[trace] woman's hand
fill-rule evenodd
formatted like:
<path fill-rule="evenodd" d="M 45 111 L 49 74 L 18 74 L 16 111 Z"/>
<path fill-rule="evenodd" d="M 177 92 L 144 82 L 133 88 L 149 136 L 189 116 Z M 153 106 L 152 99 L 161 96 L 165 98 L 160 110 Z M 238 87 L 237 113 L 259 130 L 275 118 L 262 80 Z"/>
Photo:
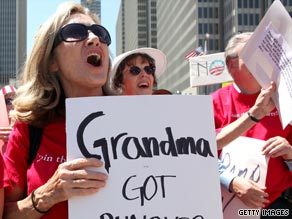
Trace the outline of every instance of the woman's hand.
<path fill-rule="evenodd" d="M 39 209 L 44 211 L 49 209 L 58 203 L 69 199 L 74 196 L 83 196 L 92 194 L 97 192 L 105 186 L 108 176 L 101 172 L 94 171 L 92 167 L 98 168 L 103 166 L 103 162 L 97 159 L 93 158 L 85 159 L 87 158 L 80 158 L 60 164 L 54 175 L 49 179 L 47 183 L 40 187 L 35 191 L 35 199 Z"/>

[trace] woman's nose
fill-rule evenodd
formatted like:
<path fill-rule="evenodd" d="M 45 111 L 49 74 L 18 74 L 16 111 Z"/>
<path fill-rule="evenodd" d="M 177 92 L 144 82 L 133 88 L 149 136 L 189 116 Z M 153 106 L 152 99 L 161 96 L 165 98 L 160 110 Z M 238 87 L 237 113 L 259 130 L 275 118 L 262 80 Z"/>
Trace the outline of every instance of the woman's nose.
<path fill-rule="evenodd" d="M 101 42 L 100 41 L 99 37 L 94 34 L 93 32 L 89 31 L 87 40 L 87 44 L 88 46 L 92 45 L 99 46 Z"/>

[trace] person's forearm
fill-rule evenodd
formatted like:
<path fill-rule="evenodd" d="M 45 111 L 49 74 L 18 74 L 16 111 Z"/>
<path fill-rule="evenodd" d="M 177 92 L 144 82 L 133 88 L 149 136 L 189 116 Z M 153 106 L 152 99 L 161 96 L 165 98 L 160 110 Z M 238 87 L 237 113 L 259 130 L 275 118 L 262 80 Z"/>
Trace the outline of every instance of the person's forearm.
<path fill-rule="evenodd" d="M 37 219 L 41 217 L 44 213 L 39 213 L 42 212 L 48 212 L 50 208 L 54 205 L 52 201 L 46 194 L 42 193 L 42 191 L 35 191 L 34 197 L 32 199 L 32 194 L 25 198 L 16 202 L 7 202 L 5 203 L 4 214 L 3 219 L 18 219 L 22 218 L 27 219 Z"/>
<path fill-rule="evenodd" d="M 29 195 L 29 196 L 22 200 L 15 202 L 6 202 L 5 205 L 3 219 L 21 219 L 19 218 L 28 219 L 37 219 L 41 217 L 43 215 L 35 211 L 32 205 L 31 199 L 31 195 Z"/>
<path fill-rule="evenodd" d="M 217 144 L 217 149 L 220 150 L 225 146 L 234 140 L 245 132 L 253 126 L 256 122 L 250 119 L 251 118 L 245 112 L 242 116 L 235 121 L 231 123 L 225 127 L 221 129 L 221 131 L 217 134 L 216 138 Z"/>

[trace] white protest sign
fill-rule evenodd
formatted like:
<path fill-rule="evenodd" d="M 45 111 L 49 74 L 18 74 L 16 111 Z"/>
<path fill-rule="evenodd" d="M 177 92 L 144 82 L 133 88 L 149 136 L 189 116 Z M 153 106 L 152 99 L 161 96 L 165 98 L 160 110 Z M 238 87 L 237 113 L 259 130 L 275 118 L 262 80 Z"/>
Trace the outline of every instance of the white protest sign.
<path fill-rule="evenodd" d="M 112 219 L 120 218 L 167 219 L 206 219 L 210 218 L 223 219 L 218 166 L 218 162 L 213 115 L 212 101 L 210 96 L 153 95 L 155 96 L 122 96 L 78 98 L 66 99 L 67 159 L 71 160 L 78 157 L 99 155 L 105 164 L 105 168 L 100 171 L 106 172 L 109 176 L 106 187 L 94 195 L 83 197 L 75 197 L 69 200 L 69 219 L 87 218 Z"/>
<path fill-rule="evenodd" d="M 272 4 L 249 40 L 239 55 L 243 60 L 250 71 L 262 87 L 266 88 L 270 85 L 270 81 L 275 81 L 277 88 L 277 93 L 272 97 L 279 112 L 283 129 L 292 121 L 292 62 L 291 64 L 292 56 L 292 51 L 291 47 L 292 43 L 292 37 L 291 33 L 292 29 L 292 21 L 290 16 L 280 1 L 276 0 Z"/>
<path fill-rule="evenodd" d="M 220 158 L 225 166 L 227 171 L 236 175 L 252 180 L 262 186 L 265 186 L 268 159 L 262 154 L 261 149 L 265 142 L 261 140 L 245 137 L 239 137 L 223 148 Z M 249 219 L 259 219 L 261 213 L 259 209 L 254 212 L 254 216 L 246 216 L 242 215 L 240 210 L 245 209 L 251 209 L 246 205 L 232 193 L 228 192 L 222 185 L 221 187 L 224 219 L 240 219 L 244 216 L 244 218 Z"/>
<path fill-rule="evenodd" d="M 190 58 L 189 60 L 190 72 L 190 87 L 201 86 L 207 85 L 224 83 L 225 82 L 229 82 L 234 81 L 228 72 L 227 67 L 225 61 L 224 52 L 219 52 L 221 53 L 216 53 L 212 54 L 199 56 Z"/>

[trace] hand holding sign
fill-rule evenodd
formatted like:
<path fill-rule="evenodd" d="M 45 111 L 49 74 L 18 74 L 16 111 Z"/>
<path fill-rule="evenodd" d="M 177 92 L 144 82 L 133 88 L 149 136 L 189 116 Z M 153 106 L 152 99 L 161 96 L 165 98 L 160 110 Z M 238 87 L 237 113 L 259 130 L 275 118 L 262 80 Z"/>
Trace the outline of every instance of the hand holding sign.
<path fill-rule="evenodd" d="M 246 200 L 245 196 L 241 201 L 235 194 L 231 193 L 221 186 L 222 197 L 223 203 L 223 211 L 225 219 L 239 219 L 242 217 L 237 213 L 241 209 L 249 209 L 252 207 L 257 207 L 266 201 L 267 194 L 264 191 L 266 178 L 267 168 L 268 159 L 262 154 L 262 148 L 265 142 L 261 140 L 245 137 L 239 137 L 228 145 L 223 148 L 220 158 L 226 170 L 236 176 L 239 176 L 234 183 L 234 188 L 232 188 L 235 193 L 245 193 L 244 195 L 251 200 Z M 255 219 L 260 217 L 255 216 L 253 217 L 249 217 L 249 219 L 253 218 Z M 253 192 L 255 196 L 252 194 Z M 245 205 L 248 204 L 249 206 Z"/>

